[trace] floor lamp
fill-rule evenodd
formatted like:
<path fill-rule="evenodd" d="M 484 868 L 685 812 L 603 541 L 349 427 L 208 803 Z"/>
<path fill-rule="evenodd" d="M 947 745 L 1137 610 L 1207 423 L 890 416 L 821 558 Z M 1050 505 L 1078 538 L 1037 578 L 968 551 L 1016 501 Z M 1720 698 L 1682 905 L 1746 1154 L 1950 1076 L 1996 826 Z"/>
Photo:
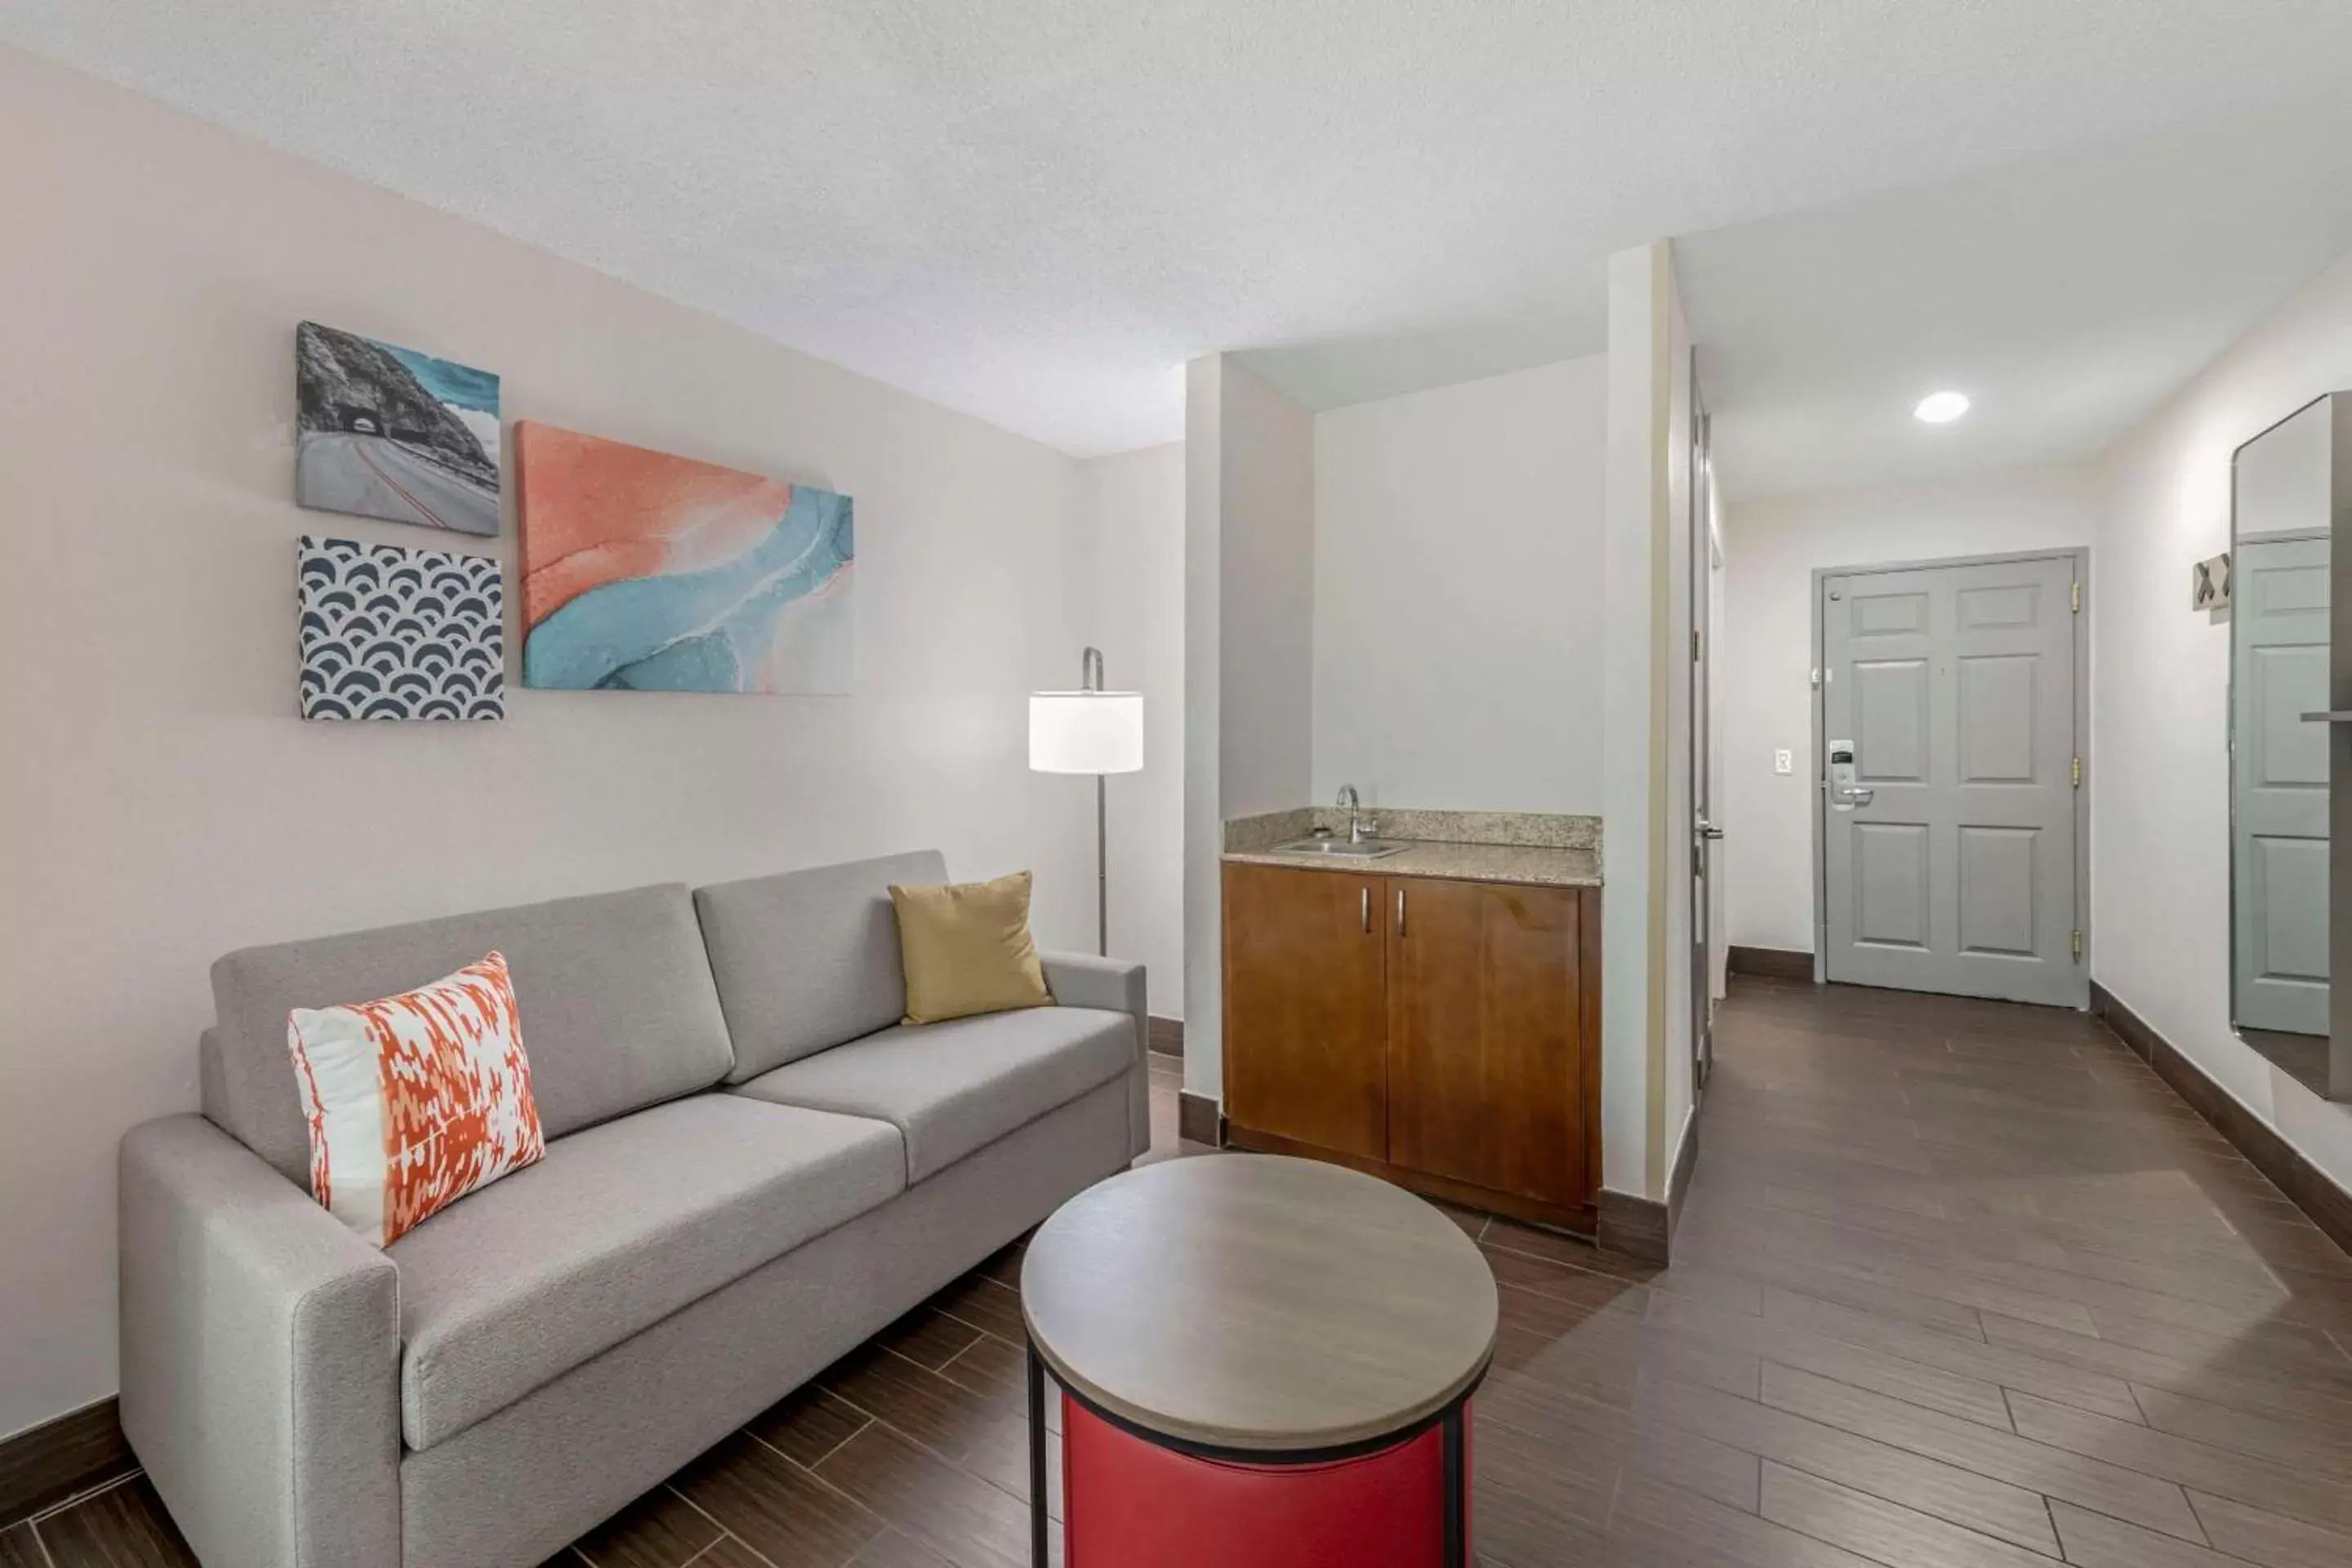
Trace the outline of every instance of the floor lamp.
<path fill-rule="evenodd" d="M 1105 690 L 1104 660 L 1100 650 L 1089 646 L 1083 651 L 1081 689 L 1075 691 L 1043 691 L 1031 694 L 1029 711 L 1029 757 L 1033 772 L 1095 775 L 1097 803 L 1098 953 L 1107 955 L 1107 816 L 1105 774 L 1139 771 L 1143 764 L 1143 700 L 1140 692 Z"/>

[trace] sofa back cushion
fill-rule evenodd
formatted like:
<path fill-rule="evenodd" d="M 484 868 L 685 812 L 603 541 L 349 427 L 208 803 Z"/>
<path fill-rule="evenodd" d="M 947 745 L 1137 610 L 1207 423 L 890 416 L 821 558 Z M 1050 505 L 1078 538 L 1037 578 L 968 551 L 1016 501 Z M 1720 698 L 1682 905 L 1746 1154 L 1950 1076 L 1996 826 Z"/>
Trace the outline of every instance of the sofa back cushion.
<path fill-rule="evenodd" d="M 905 1013 L 907 998 L 898 935 L 888 891 L 889 884 L 937 884 L 947 879 L 943 855 L 927 850 L 701 888 L 694 897 L 736 1057 L 728 1082 L 741 1082 L 787 1063 L 897 1024 Z"/>
<path fill-rule="evenodd" d="M 202 1078 L 205 1115 L 307 1190 L 311 1152 L 286 1038 L 289 1011 L 369 1001 L 427 984 L 496 949 L 504 953 L 528 1036 L 534 1098 L 548 1139 L 710 1086 L 727 1076 L 734 1061 L 688 889 L 674 884 L 473 913 L 365 931 L 243 950 L 217 960 L 212 973 L 216 1016 Z"/>

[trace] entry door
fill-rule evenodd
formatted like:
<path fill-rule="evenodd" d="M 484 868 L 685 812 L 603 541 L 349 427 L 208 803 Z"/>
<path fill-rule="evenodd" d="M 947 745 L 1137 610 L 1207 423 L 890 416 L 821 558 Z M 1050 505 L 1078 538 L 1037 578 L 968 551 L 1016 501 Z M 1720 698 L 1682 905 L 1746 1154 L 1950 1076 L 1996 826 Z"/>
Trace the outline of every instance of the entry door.
<path fill-rule="evenodd" d="M 2322 1036 L 2328 1035 L 2328 900 L 2329 767 L 2327 727 L 2302 721 L 2302 713 L 2328 708 L 2330 628 L 2330 543 L 2320 538 L 2240 542 L 2231 564 L 2232 630 L 2237 642 L 2232 745 L 2234 832 L 2236 1010 L 2240 1026 Z"/>
<path fill-rule="evenodd" d="M 2088 1000 L 2077 917 L 2074 557 L 1839 574 L 1822 581 L 1825 975 L 1834 982 L 2079 1006 Z"/>

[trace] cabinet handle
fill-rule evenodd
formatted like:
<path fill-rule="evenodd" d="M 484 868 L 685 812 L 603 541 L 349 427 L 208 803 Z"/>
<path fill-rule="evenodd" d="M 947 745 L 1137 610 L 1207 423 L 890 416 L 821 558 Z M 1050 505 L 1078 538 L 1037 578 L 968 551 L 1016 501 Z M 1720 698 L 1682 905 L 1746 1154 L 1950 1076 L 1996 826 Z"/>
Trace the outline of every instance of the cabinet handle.
<path fill-rule="evenodd" d="M 1370 929 L 1369 918 L 1370 901 L 1370 891 L 1368 886 L 1360 889 L 1360 915 L 1362 931 L 1369 933 Z"/>
<path fill-rule="evenodd" d="M 1401 940 L 1406 933 L 1406 892 L 1401 886 L 1397 890 L 1396 902 L 1396 916 L 1397 932 Z"/>

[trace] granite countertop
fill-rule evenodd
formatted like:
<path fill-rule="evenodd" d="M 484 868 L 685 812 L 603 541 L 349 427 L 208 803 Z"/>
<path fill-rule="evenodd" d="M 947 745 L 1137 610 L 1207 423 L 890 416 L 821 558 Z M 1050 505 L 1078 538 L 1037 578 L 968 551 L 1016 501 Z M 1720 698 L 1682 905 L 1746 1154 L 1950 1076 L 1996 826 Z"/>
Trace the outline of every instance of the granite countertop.
<path fill-rule="evenodd" d="M 1407 847 L 1394 855 L 1371 859 L 1348 859 L 1316 854 L 1280 854 L 1271 848 L 1227 851 L 1221 857 L 1224 862 L 1352 872 L 1386 877 L 1407 877 L 1559 887 L 1599 887 L 1601 883 L 1599 853 L 1591 848 L 1407 840 Z"/>
<path fill-rule="evenodd" d="M 1344 835 L 1348 816 L 1334 807 L 1295 809 L 1232 819 L 1224 825 L 1224 861 L 1359 872 L 1364 874 L 1562 887 L 1600 887 L 1600 820 L 1596 817 L 1553 814 L 1447 811 L 1368 808 L 1363 814 L 1381 841 L 1405 843 L 1402 852 L 1375 859 L 1348 859 L 1316 854 L 1280 854 L 1277 845 L 1308 837 L 1318 827 Z"/>

